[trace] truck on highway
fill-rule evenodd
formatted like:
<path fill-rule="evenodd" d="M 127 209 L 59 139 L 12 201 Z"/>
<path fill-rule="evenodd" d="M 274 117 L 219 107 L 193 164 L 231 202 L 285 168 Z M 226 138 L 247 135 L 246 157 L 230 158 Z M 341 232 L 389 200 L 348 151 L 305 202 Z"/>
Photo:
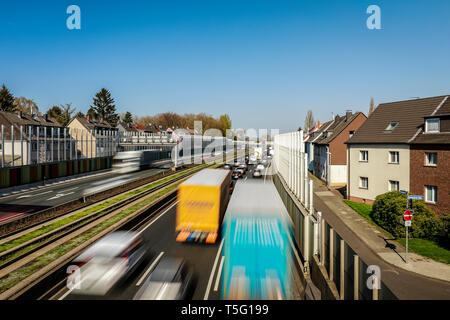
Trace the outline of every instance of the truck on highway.
<path fill-rule="evenodd" d="M 230 196 L 229 187 L 230 189 L 231 177 L 230 170 L 218 169 L 204 169 L 182 183 L 178 187 L 177 195 L 178 201 L 176 215 L 176 241 L 181 242 L 196 241 L 210 243 L 215 243 L 218 237 L 222 224 L 223 218 Z"/>
<path fill-rule="evenodd" d="M 257 181 L 250 180 L 245 183 L 237 184 L 235 194 L 230 201 L 225 216 L 223 231 L 224 243 L 223 247 L 224 265 L 223 263 L 221 298 L 227 300 L 255 299 L 270 300 L 288 300 L 293 298 L 293 248 L 291 243 L 292 233 L 292 223 L 286 209 L 273 184 L 267 184 Z"/>

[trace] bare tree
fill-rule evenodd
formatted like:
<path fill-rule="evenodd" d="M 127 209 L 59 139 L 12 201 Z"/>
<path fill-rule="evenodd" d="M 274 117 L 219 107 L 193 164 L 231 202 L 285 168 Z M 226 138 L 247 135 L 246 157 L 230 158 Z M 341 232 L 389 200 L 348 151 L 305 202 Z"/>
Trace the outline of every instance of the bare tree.
<path fill-rule="evenodd" d="M 304 126 L 305 132 L 309 132 L 316 124 L 313 115 L 312 110 L 308 110 L 305 120 Z"/>
<path fill-rule="evenodd" d="M 14 97 L 14 102 L 15 110 L 18 110 L 30 114 L 39 112 L 39 109 L 37 105 L 33 100 L 25 98 L 26 97 L 16 97 L 15 99 Z"/>

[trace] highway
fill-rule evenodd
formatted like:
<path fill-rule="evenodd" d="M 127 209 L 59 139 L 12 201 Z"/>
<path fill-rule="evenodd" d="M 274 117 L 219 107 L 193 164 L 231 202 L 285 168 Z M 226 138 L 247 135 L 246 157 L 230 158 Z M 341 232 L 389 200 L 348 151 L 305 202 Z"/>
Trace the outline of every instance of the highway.
<path fill-rule="evenodd" d="M 175 241 L 175 230 L 176 202 L 155 217 L 141 230 L 143 237 L 148 241 L 150 254 L 148 259 L 131 276 L 125 283 L 115 288 L 106 296 L 98 297 L 102 299 L 125 300 L 132 299 L 161 257 L 166 256 L 184 258 L 193 270 L 195 275 L 194 288 L 192 295 L 187 299 L 198 300 L 216 300 L 220 299 L 221 282 L 221 246 L 223 239 L 212 245 L 193 243 L 181 243 Z M 89 297 L 71 294 L 69 289 L 65 288 L 53 298 L 61 300 L 95 299 L 95 297 Z M 251 179 L 251 170 L 250 167 L 245 176 L 236 183 L 245 183 L 247 179 Z M 293 287 L 300 291 L 301 285 L 297 282 Z M 300 292 L 296 292 L 294 295 L 299 300 Z M 297 273 L 294 278 L 299 282 Z"/>
<path fill-rule="evenodd" d="M 0 202 L 0 224 L 19 217 L 74 200 L 81 198 L 85 192 L 98 192 L 110 189 L 126 183 L 146 178 L 168 170 L 167 168 L 154 168 L 141 171 L 123 174 L 111 171 L 86 176 L 78 179 L 74 179 L 37 188 L 31 189 L 27 191 L 1 197 Z"/>

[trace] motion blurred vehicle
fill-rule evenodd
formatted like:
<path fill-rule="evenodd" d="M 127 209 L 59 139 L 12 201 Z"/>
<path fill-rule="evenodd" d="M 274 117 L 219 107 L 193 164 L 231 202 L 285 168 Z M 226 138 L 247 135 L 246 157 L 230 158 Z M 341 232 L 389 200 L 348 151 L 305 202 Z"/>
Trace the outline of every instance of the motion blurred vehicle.
<path fill-rule="evenodd" d="M 148 278 L 136 294 L 133 300 L 183 300 L 188 298 L 193 285 L 193 271 L 187 264 L 184 259 L 179 258 L 165 257 L 159 262 Z"/>
<path fill-rule="evenodd" d="M 246 164 L 242 164 L 237 168 L 240 169 L 245 173 L 247 171 L 248 167 Z"/>
<path fill-rule="evenodd" d="M 119 152 L 113 157 L 112 164 L 113 171 L 120 173 L 127 173 L 136 171 L 144 169 L 150 167 L 151 165 L 163 160 L 169 160 L 171 156 L 171 151 L 147 150 L 140 150 L 138 151 L 125 151 Z"/>
<path fill-rule="evenodd" d="M 264 165 L 262 164 L 258 164 L 256 167 L 257 170 L 261 170 L 261 171 L 265 169 Z"/>
<path fill-rule="evenodd" d="M 144 260 L 146 255 L 146 246 L 143 238 L 139 234 L 125 231 L 116 231 L 102 238 L 73 260 L 72 263 L 75 267 L 71 274 L 72 280 L 76 280 L 72 294 L 95 295 L 106 295 L 114 286 L 128 278 Z"/>
<path fill-rule="evenodd" d="M 232 166 L 231 164 L 227 163 L 223 165 L 222 168 L 226 169 L 231 170 Z"/>
<path fill-rule="evenodd" d="M 230 183 L 230 195 L 233 193 L 235 185 L 235 181 L 233 180 L 231 180 Z"/>
<path fill-rule="evenodd" d="M 234 169 L 232 173 L 232 177 L 233 179 L 237 179 L 242 178 L 244 173 L 243 172 L 241 169 Z"/>
<path fill-rule="evenodd" d="M 229 170 L 217 169 L 204 169 L 182 183 L 178 187 L 178 200 L 176 218 L 176 241 L 181 242 L 196 241 L 210 243 L 215 243 L 219 233 L 226 207 L 230 197 L 229 189 L 231 180 L 231 174 Z"/>
<path fill-rule="evenodd" d="M 258 169 L 254 169 L 252 173 L 252 176 L 256 178 L 262 177 L 262 170 Z"/>
<path fill-rule="evenodd" d="M 293 299 L 293 253 L 291 245 L 292 232 L 292 223 L 286 209 L 273 184 L 267 184 L 250 179 L 247 183 L 237 184 L 235 193 L 231 199 L 226 212 L 223 229 L 224 242 L 223 247 L 224 262 L 223 266 L 221 298 L 226 300 L 243 299 Z"/>

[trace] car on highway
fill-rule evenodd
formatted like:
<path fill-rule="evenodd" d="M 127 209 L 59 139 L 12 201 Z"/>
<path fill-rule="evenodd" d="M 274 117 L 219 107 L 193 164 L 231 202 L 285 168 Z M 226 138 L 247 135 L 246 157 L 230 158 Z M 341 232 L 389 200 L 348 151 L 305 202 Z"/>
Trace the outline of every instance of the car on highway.
<path fill-rule="evenodd" d="M 263 164 L 258 164 L 255 169 L 260 170 L 264 170 L 265 168 Z"/>
<path fill-rule="evenodd" d="M 235 185 L 235 181 L 233 180 L 231 180 L 230 183 L 230 190 L 229 188 L 230 192 L 230 195 L 233 193 Z"/>
<path fill-rule="evenodd" d="M 145 242 L 142 236 L 134 232 L 122 231 L 116 231 L 102 238 L 91 246 L 72 261 L 72 271 L 69 277 L 73 287 L 72 294 L 91 295 L 106 295 L 118 284 L 128 278 L 145 259 L 147 251 Z"/>
<path fill-rule="evenodd" d="M 183 300 L 189 298 L 192 292 L 194 279 L 193 269 L 189 267 L 183 258 L 165 257 L 160 261 L 134 297 L 134 300 Z"/>
<path fill-rule="evenodd" d="M 227 163 L 222 166 L 223 169 L 227 169 L 231 170 L 232 166 L 232 164 Z"/>
<path fill-rule="evenodd" d="M 232 173 L 232 178 L 234 179 L 238 179 L 243 177 L 243 171 L 240 169 L 234 169 Z"/>
<path fill-rule="evenodd" d="M 263 173 L 262 175 L 262 170 L 258 169 L 254 169 L 252 172 L 252 176 L 255 178 L 257 178 L 262 177 Z"/>
<path fill-rule="evenodd" d="M 247 170 L 248 168 L 248 165 L 246 164 L 242 164 L 237 168 L 243 170 L 244 174 Z"/>

